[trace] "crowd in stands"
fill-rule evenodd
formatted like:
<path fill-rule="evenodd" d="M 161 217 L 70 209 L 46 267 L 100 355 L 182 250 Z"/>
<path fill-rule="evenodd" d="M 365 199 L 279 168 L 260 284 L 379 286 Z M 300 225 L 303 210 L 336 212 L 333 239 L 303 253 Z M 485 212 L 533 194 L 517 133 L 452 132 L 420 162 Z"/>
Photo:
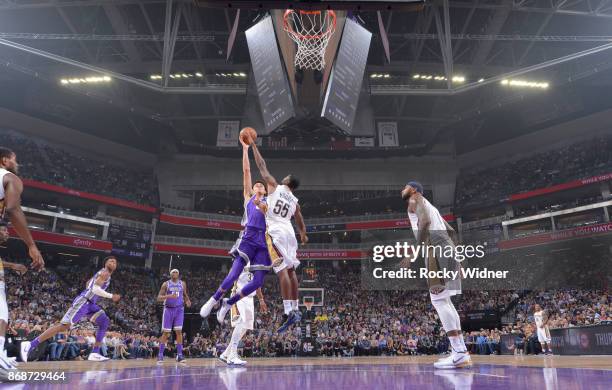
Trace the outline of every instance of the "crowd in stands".
<path fill-rule="evenodd" d="M 315 337 L 319 355 L 327 356 L 399 355 L 438 354 L 448 351 L 448 342 L 426 291 L 371 291 L 362 289 L 358 272 L 332 269 L 319 273 L 318 285 L 325 286 L 325 305 L 313 309 Z M 514 291 L 465 291 L 456 303 L 460 313 L 472 310 L 504 310 L 514 306 L 516 313 L 516 322 L 501 329 L 483 329 L 466 333 L 466 342 L 472 353 L 498 353 L 500 335 L 511 333 L 521 339 L 529 353 L 534 333 L 532 312 L 535 302 L 541 305 L 551 314 L 551 327 L 566 327 L 599 323 L 611 320 L 610 298 L 604 290 L 556 290 L 552 291 L 535 291 L 524 294 Z M 147 358 L 157 356 L 160 323 L 155 300 L 160 285 L 169 276 L 121 263 L 113 277 L 109 291 L 121 294 L 122 298 L 117 307 L 108 309 L 113 324 L 104 342 L 102 353 L 116 359 Z M 98 267 L 73 265 L 51 268 L 39 273 L 29 272 L 22 276 L 7 271 L 7 290 L 10 313 L 9 344 L 34 337 L 59 320 Z M 280 336 L 275 330 L 280 325 L 282 305 L 277 279 L 269 275 L 264 286 L 264 294 L 270 311 L 264 314 L 257 309 L 255 330 L 247 335 L 239 345 L 240 352 L 247 357 L 293 356 L 298 354 L 302 335 L 299 326 Z M 67 333 L 56 336 L 42 350 L 40 359 L 85 359 L 93 344 L 94 328 L 87 321 Z M 185 353 L 191 357 L 214 357 L 222 352 L 230 338 L 231 328 L 218 326 L 215 321 L 208 321 L 194 339 L 185 342 Z M 195 312 L 207 300 L 225 276 L 223 270 L 183 270 L 182 278 L 186 281 Z M 100 300 L 105 308 L 113 305 L 107 300 Z M 169 346 L 166 353 L 172 355 L 174 346 Z M 7 349 L 15 351 L 14 343 Z"/>
<path fill-rule="evenodd" d="M 548 151 L 497 166 L 461 172 L 458 178 L 455 199 L 455 207 L 460 210 L 471 206 L 497 203 L 510 195 L 559 184 L 577 179 L 590 177 L 611 172 L 612 166 L 612 135 L 598 137 L 561 148 Z"/>
<path fill-rule="evenodd" d="M 306 218 L 331 217 L 357 216 L 398 213 L 405 212 L 405 204 L 399 195 L 400 187 L 392 190 L 331 190 L 317 191 L 297 189 L 295 194 L 299 200 L 301 209 Z M 235 190 L 224 191 L 216 190 L 214 191 L 202 191 L 196 193 L 195 211 L 241 216 L 243 212 L 243 196 L 241 191 Z"/>
<path fill-rule="evenodd" d="M 1 131 L 2 139 L 2 146 L 7 147 L 17 154 L 20 167 L 20 177 L 31 179 L 51 184 L 62 186 L 75 190 L 88 192 L 118 198 L 143 204 L 155 206 L 159 204 L 156 178 L 152 170 L 141 169 L 123 164 L 115 164 L 88 156 L 70 151 L 58 146 L 52 145 L 41 140 L 34 140 L 30 137 L 26 137 L 14 132 Z"/>

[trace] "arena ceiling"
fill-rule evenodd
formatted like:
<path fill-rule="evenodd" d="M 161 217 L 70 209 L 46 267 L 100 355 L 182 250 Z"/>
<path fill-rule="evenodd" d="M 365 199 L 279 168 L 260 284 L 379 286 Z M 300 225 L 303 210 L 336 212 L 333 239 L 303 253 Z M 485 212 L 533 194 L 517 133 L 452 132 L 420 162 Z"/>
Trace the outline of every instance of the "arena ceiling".
<path fill-rule="evenodd" d="M 194 0 L 0 0 L 0 60 L 8 71 L 0 73 L 6 95 L 0 103 L 20 111 L 47 110 L 46 116 L 57 116 L 95 133 L 154 151 L 161 144 L 214 144 L 217 119 L 238 119 L 243 116 L 246 84 L 250 66 L 244 30 L 251 26 L 261 11 L 241 9 L 236 41 L 228 59 L 228 40 L 237 13 L 236 9 L 200 7 Z M 391 63 L 387 62 L 375 10 L 358 12 L 361 22 L 374 34 L 366 72 L 375 119 L 399 121 L 402 144 L 434 145 L 450 132 L 460 132 L 481 143 L 492 142 L 576 111 L 595 108 L 604 103 L 601 98 L 591 99 L 603 87 L 610 86 L 612 58 L 612 0 L 441 0 L 426 3 L 422 11 L 410 12 L 382 10 L 380 15 L 389 38 Z M 95 68 L 113 73 L 113 83 L 97 82 L 62 85 L 60 80 L 75 77 L 96 76 Z M 503 87 L 499 82 L 508 78 L 548 83 L 549 89 Z M 96 116 L 107 117 L 103 130 L 86 121 Z M 486 129 L 501 125 L 510 129 L 502 135 L 486 133 Z M 452 85 L 443 79 L 447 75 L 464 77 L 465 81 Z M 424 82 L 414 75 L 433 76 Z M 60 106 L 49 109 L 47 99 Z M 165 81 L 150 79 L 167 74 Z M 170 78 L 173 74 L 186 74 L 191 76 Z"/>

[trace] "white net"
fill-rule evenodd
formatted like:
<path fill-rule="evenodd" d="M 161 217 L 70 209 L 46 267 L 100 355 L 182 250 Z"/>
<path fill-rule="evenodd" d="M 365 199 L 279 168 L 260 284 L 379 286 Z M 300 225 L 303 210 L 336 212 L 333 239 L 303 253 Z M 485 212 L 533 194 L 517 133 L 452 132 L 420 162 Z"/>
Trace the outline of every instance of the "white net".
<path fill-rule="evenodd" d="M 297 50 L 295 58 L 295 66 L 299 69 L 309 69 L 321 71 L 325 66 L 325 52 L 331 36 L 334 34 L 336 25 L 336 16 L 334 11 L 302 11 L 286 10 L 284 18 L 284 29 L 297 45 Z"/>

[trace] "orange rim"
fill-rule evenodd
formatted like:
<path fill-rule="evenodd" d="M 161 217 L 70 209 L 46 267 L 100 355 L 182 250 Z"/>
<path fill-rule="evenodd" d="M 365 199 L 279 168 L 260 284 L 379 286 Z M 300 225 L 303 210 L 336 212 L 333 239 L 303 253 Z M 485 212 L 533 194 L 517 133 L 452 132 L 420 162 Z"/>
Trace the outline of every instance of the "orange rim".
<path fill-rule="evenodd" d="M 284 14 L 283 18 L 283 22 L 284 30 L 295 37 L 300 40 L 306 40 L 319 39 L 331 34 L 335 30 L 336 24 L 336 15 L 334 11 L 330 10 L 326 11 L 330 16 L 331 20 L 331 24 L 325 32 L 321 34 L 313 35 L 305 35 L 295 32 L 290 24 L 288 20 L 289 14 L 297 12 L 291 9 L 287 9 Z M 312 11 L 299 10 L 299 14 L 312 15 L 321 14 L 321 11 L 316 10 Z"/>

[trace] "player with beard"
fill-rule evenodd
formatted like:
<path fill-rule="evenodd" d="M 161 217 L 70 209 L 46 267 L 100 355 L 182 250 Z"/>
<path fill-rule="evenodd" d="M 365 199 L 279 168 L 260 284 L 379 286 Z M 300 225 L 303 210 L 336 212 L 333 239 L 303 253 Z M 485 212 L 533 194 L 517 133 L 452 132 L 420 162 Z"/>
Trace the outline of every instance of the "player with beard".
<path fill-rule="evenodd" d="M 28 228 L 26 218 L 21 208 L 21 195 L 23 191 L 23 183 L 17 175 L 19 166 L 16 154 L 9 149 L 0 146 L 0 179 L 3 183 L 0 187 L 0 222 L 2 226 L 0 234 L 4 243 L 9 237 L 7 226 L 9 220 L 14 230 L 27 246 L 29 255 L 32 260 L 32 268 L 41 271 L 44 267 L 44 260 L 34 241 Z M 4 350 L 5 334 L 8 321 L 8 308 L 6 300 L 5 283 L 2 261 L 0 258 L 0 369 L 16 369 L 13 359 L 8 359 Z M 21 273 L 25 272 L 23 266 L 5 262 L 3 268 L 11 268 Z"/>
<path fill-rule="evenodd" d="M 253 151 L 256 163 L 262 176 L 266 182 L 269 191 L 267 202 L 266 219 L 268 239 L 268 249 L 272 261 L 274 265 L 273 270 L 278 275 L 284 310 L 283 324 L 279 327 L 278 332 L 282 333 L 287 330 L 289 326 L 301 320 L 301 314 L 299 310 L 299 283 L 297 277 L 296 270 L 300 263 L 297 257 L 297 251 L 298 245 L 291 218 L 294 217 L 298 228 L 302 245 L 308 242 L 306 228 L 297 197 L 293 193 L 299 186 L 300 182 L 294 175 L 284 177 L 280 185 L 268 170 L 265 161 L 258 150 L 257 145 L 252 143 Z"/>
<path fill-rule="evenodd" d="M 460 318 L 450 297 L 461 293 L 461 280 L 459 276 L 455 279 L 427 279 L 432 304 L 436 310 L 451 344 L 452 352 L 450 356 L 441 359 L 434 363 L 434 368 L 446 369 L 467 368 L 472 366 L 472 361 L 465 345 L 461 329 Z M 423 187 L 419 182 L 411 181 L 404 188 L 401 193 L 402 199 L 407 202 L 407 209 L 410 223 L 416 239 L 416 244 L 428 247 L 432 246 L 444 248 L 448 246 L 454 247 L 454 243 L 448 232 L 454 233 L 454 229 L 443 219 L 440 213 L 423 195 Z M 444 254 L 436 258 L 428 249 L 424 259 L 427 270 L 456 270 L 460 269 L 460 263 L 456 261 L 453 256 L 445 257 L 446 250 L 440 251 Z M 410 259 L 403 259 L 401 266 L 409 267 Z"/>

